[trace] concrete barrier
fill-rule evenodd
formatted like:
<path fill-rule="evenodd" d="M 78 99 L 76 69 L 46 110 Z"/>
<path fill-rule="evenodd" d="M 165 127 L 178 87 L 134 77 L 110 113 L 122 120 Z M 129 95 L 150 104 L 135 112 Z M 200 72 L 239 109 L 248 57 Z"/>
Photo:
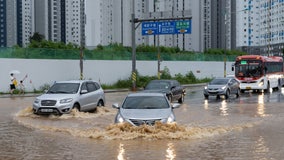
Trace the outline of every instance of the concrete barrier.
<path fill-rule="evenodd" d="M 10 76 L 9 74 L 11 70 L 17 70 L 21 73 L 15 75 L 15 76 L 19 82 L 26 75 L 28 75 L 24 82 L 27 91 L 32 91 L 35 89 L 39 89 L 45 85 L 51 85 L 56 81 L 78 79 L 80 78 L 80 73 L 79 60 L 54 60 L 32 59 L 0 59 L 0 92 L 9 92 Z M 132 61 L 127 61 L 115 60 L 111 61 L 103 60 L 84 60 L 83 73 L 84 79 L 90 79 L 98 81 L 102 84 L 112 84 L 117 81 L 126 79 L 130 77 L 132 69 Z M 172 76 L 179 73 L 183 75 L 187 74 L 191 70 L 197 78 L 203 78 L 222 77 L 224 74 L 224 62 L 213 62 L 191 61 L 162 61 L 160 67 L 161 69 L 168 68 Z M 157 61 L 136 61 L 136 68 L 139 74 L 152 76 L 157 75 Z M 227 73 L 232 74 L 230 69 L 233 62 L 227 62 Z"/>

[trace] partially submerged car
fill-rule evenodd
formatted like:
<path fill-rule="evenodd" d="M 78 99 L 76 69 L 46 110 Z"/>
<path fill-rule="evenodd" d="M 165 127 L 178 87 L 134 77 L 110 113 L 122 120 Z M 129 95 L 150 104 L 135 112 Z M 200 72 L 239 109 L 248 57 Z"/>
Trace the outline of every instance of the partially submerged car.
<path fill-rule="evenodd" d="M 177 80 L 164 80 L 160 79 L 162 80 L 153 80 L 148 83 L 144 89 L 143 93 L 144 92 L 158 92 L 166 94 L 166 95 L 170 102 L 178 101 L 179 103 L 183 103 L 186 92 L 185 88 L 182 86 L 180 84 Z"/>
<path fill-rule="evenodd" d="M 116 123 L 129 123 L 133 125 L 133 126 L 148 125 L 153 125 L 157 122 L 166 123 L 170 123 L 175 122 L 175 116 L 173 110 L 173 109 L 178 107 L 181 105 L 177 103 L 171 104 L 168 100 L 164 93 L 148 93 L 138 92 L 136 93 L 130 93 L 124 100 L 121 106 L 118 105 L 118 103 L 113 104 L 113 108 L 114 108 L 118 109 L 118 111 L 114 121 Z"/>
<path fill-rule="evenodd" d="M 89 80 L 73 80 L 71 81 L 60 81 L 53 84 L 47 92 L 37 97 L 36 98 L 33 104 L 33 112 L 36 114 L 54 114 L 61 115 L 65 113 L 70 113 L 72 109 L 76 108 L 80 111 L 95 111 L 98 106 L 104 106 L 105 102 L 105 95 L 103 90 L 99 83 L 95 81 Z"/>
<path fill-rule="evenodd" d="M 223 78 L 215 78 L 205 86 L 203 93 L 205 98 L 209 98 L 209 96 L 215 96 L 218 98 L 220 98 L 220 96 L 225 96 L 226 99 L 230 97 L 231 94 L 235 94 L 238 98 L 240 94 L 240 83 L 233 77 L 225 77 Z"/>

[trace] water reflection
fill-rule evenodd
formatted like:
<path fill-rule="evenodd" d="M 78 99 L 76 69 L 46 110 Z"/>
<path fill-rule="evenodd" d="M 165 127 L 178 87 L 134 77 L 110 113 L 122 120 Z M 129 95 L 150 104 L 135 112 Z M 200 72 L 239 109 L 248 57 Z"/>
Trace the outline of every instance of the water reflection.
<path fill-rule="evenodd" d="M 269 153 L 269 148 L 266 146 L 264 138 L 261 136 L 260 136 L 255 143 L 255 145 L 253 149 L 254 149 L 253 154 L 254 152 L 254 159 L 263 159 L 264 156 L 268 154 L 266 153 Z"/>
<path fill-rule="evenodd" d="M 120 143 L 119 148 L 118 157 L 117 155 L 117 160 L 125 160 L 125 153 L 124 144 Z"/>
<path fill-rule="evenodd" d="M 227 116 L 228 114 L 227 109 L 228 111 L 228 108 L 226 100 L 223 100 L 221 103 L 221 104 L 220 108 L 219 108 L 221 112 L 220 115 L 223 116 Z"/>
<path fill-rule="evenodd" d="M 166 157 L 167 160 L 174 160 L 176 157 L 175 149 L 174 148 L 174 144 L 172 143 L 168 143 L 167 145 L 168 147 L 166 151 L 167 152 Z"/>
<path fill-rule="evenodd" d="M 263 93 L 259 95 L 258 98 L 257 112 L 257 116 L 258 115 L 262 117 L 265 116 L 265 107 L 264 98 L 264 94 Z"/>
<path fill-rule="evenodd" d="M 207 110 L 209 105 L 208 102 L 207 98 L 204 102 L 204 109 Z"/>

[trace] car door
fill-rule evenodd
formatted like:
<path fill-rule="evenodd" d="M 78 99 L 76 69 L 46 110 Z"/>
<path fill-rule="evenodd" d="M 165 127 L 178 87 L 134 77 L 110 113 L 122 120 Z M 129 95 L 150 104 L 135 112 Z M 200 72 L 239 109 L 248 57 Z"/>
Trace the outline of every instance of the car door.
<path fill-rule="evenodd" d="M 230 84 L 231 92 L 232 93 L 234 94 L 237 93 L 238 88 L 238 84 L 236 80 L 235 79 L 231 79 L 229 83 Z"/>
<path fill-rule="evenodd" d="M 87 81 L 89 82 L 85 82 L 82 84 L 81 91 L 80 100 L 81 110 L 88 111 L 88 110 L 92 110 L 96 108 L 97 100 L 96 102 L 96 97 L 95 93 L 96 87 L 94 83 L 95 82 Z"/>

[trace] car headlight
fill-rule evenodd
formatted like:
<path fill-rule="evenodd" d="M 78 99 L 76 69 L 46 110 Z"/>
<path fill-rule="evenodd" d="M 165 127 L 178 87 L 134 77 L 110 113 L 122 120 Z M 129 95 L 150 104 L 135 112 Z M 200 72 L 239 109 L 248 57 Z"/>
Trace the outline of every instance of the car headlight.
<path fill-rule="evenodd" d="M 125 121 L 123 117 L 119 114 L 118 114 L 116 118 L 117 123 L 123 123 Z"/>
<path fill-rule="evenodd" d="M 60 103 L 68 103 L 72 101 L 74 99 L 70 98 L 66 98 L 68 99 L 64 99 L 60 100 Z"/>
<path fill-rule="evenodd" d="M 34 103 L 37 104 L 41 101 L 39 99 L 35 99 Z"/>
<path fill-rule="evenodd" d="M 258 85 L 259 86 L 263 86 L 264 84 L 264 80 L 262 79 Z"/>
<path fill-rule="evenodd" d="M 208 87 L 206 86 L 204 88 L 206 91 Z"/>
<path fill-rule="evenodd" d="M 225 90 L 226 88 L 226 86 L 224 86 L 220 89 Z"/>
<path fill-rule="evenodd" d="M 175 119 L 172 113 L 168 118 L 167 121 L 167 123 L 171 123 L 175 121 Z"/>

